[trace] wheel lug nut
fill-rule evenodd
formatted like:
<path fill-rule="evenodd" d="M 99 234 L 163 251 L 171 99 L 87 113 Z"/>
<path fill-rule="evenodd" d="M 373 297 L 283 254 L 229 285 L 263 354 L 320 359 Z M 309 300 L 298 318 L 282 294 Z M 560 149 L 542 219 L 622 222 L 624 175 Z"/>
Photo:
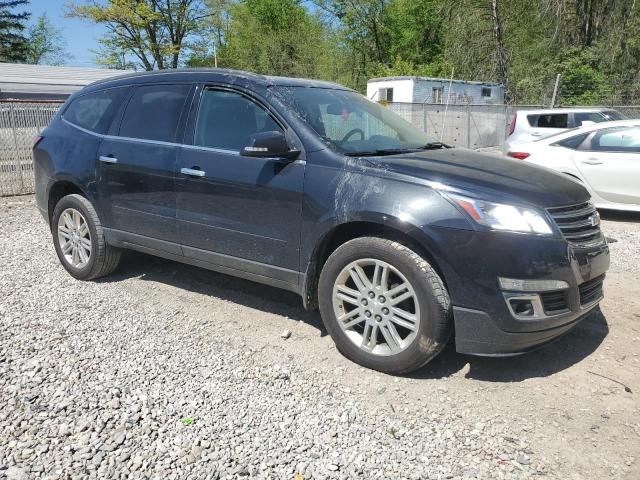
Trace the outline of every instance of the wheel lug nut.
<path fill-rule="evenodd" d="M 380 322 L 382 319 L 383 318 L 379 315 L 375 315 L 375 317 L 374 317 L 377 322 Z"/>
<path fill-rule="evenodd" d="M 371 299 L 375 298 L 375 293 L 371 291 L 371 293 L 370 291 L 368 295 Z"/>
<path fill-rule="evenodd" d="M 363 306 L 367 306 L 368 305 L 368 301 L 366 299 L 362 299 L 362 302 L 361 302 Z"/>
<path fill-rule="evenodd" d="M 369 318 L 370 316 L 371 318 L 372 313 L 368 310 L 366 311 L 365 312 L 365 316 Z"/>
<path fill-rule="evenodd" d="M 385 307 L 385 308 L 382 309 L 382 313 L 385 315 L 388 315 L 389 313 L 389 309 Z"/>
<path fill-rule="evenodd" d="M 379 296 L 378 300 L 380 303 L 384 303 L 386 300 L 384 296 Z"/>

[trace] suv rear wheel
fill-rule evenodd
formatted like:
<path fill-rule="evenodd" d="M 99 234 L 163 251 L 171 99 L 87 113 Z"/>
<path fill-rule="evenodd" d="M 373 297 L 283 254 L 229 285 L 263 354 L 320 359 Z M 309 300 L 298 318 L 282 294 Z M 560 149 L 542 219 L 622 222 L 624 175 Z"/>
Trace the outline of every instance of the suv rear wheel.
<path fill-rule="evenodd" d="M 119 263 L 121 251 L 107 243 L 104 238 L 104 232 L 96 212 L 89 200 L 79 194 L 72 194 L 64 197 L 59 201 L 54 210 L 51 222 L 51 226 L 55 248 L 59 259 L 66 270 L 74 277 L 81 280 L 89 280 L 101 277 L 112 273 Z"/>
<path fill-rule="evenodd" d="M 392 374 L 408 373 L 426 364 L 444 348 L 451 334 L 451 326 L 449 308 L 449 296 L 439 276 L 426 260 L 402 244 L 389 240 L 371 237 L 353 239 L 339 247 L 327 260 L 320 275 L 319 290 L 320 309 L 324 324 L 340 351 L 348 358 L 366 367 Z"/>

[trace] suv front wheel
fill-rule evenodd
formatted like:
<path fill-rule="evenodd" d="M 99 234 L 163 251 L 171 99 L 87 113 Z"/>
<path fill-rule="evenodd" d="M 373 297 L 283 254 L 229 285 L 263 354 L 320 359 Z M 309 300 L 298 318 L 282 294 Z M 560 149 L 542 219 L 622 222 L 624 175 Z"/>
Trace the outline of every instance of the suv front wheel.
<path fill-rule="evenodd" d="M 89 200 L 79 194 L 72 194 L 64 197 L 57 203 L 52 216 L 51 225 L 55 249 L 59 259 L 66 270 L 75 278 L 81 280 L 90 280 L 107 275 L 114 271 L 120 261 L 121 250 L 110 245 L 105 241 L 103 229 L 97 214 Z"/>
<path fill-rule="evenodd" d="M 319 305 L 324 324 L 340 351 L 348 358 L 363 366 L 391 374 L 401 374 L 410 372 L 426 364 L 444 348 L 451 334 L 448 292 L 438 274 L 424 258 L 400 243 L 376 237 L 362 237 L 347 242 L 338 248 L 327 260 L 320 275 L 319 288 Z"/>

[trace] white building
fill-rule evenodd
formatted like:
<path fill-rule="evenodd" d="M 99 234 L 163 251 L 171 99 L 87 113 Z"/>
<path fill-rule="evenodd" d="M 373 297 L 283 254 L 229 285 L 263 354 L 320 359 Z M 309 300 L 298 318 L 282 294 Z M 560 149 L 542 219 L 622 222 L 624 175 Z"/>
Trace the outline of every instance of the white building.
<path fill-rule="evenodd" d="M 485 104 L 494 105 L 504 104 L 504 87 L 500 84 L 481 82 L 443 79 L 412 76 L 399 76 L 370 79 L 367 84 L 367 95 L 371 100 L 392 102 L 411 103 L 446 104 L 448 99 L 449 105 L 481 105 Z"/>
<path fill-rule="evenodd" d="M 10 99 L 31 100 L 62 100 L 66 98 L 72 93 L 95 81 L 104 79 L 131 72 L 133 71 L 93 68 L 38 65 L 0 63 L 0 100 Z"/>

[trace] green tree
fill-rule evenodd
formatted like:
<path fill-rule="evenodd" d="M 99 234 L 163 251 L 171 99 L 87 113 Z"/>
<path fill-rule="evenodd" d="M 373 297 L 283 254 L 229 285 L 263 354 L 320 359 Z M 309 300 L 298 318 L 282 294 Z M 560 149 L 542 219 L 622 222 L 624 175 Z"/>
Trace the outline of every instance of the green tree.
<path fill-rule="evenodd" d="M 204 13 L 204 3 L 200 0 L 93 0 L 83 5 L 72 3 L 67 6 L 67 15 L 105 26 L 108 32 L 102 43 L 100 52 L 111 58 L 116 58 L 124 51 L 134 57 L 145 70 L 176 68 L 181 65 L 181 57 L 185 49 L 189 50 L 189 40 L 198 34 Z"/>
<path fill-rule="evenodd" d="M 53 25 L 45 13 L 37 18 L 35 23 L 29 27 L 27 35 L 28 41 L 28 50 L 25 63 L 36 64 L 62 65 L 71 57 L 66 50 L 66 44 L 61 30 Z"/>
<path fill-rule="evenodd" d="M 26 23 L 30 17 L 30 13 L 25 11 L 17 12 L 13 11 L 17 7 L 22 7 L 28 5 L 28 0 L 9 0 L 7 1 L 0 1 L 0 61 L 5 62 L 23 62 L 27 59 L 28 47 L 27 39 L 25 35 Z"/>

